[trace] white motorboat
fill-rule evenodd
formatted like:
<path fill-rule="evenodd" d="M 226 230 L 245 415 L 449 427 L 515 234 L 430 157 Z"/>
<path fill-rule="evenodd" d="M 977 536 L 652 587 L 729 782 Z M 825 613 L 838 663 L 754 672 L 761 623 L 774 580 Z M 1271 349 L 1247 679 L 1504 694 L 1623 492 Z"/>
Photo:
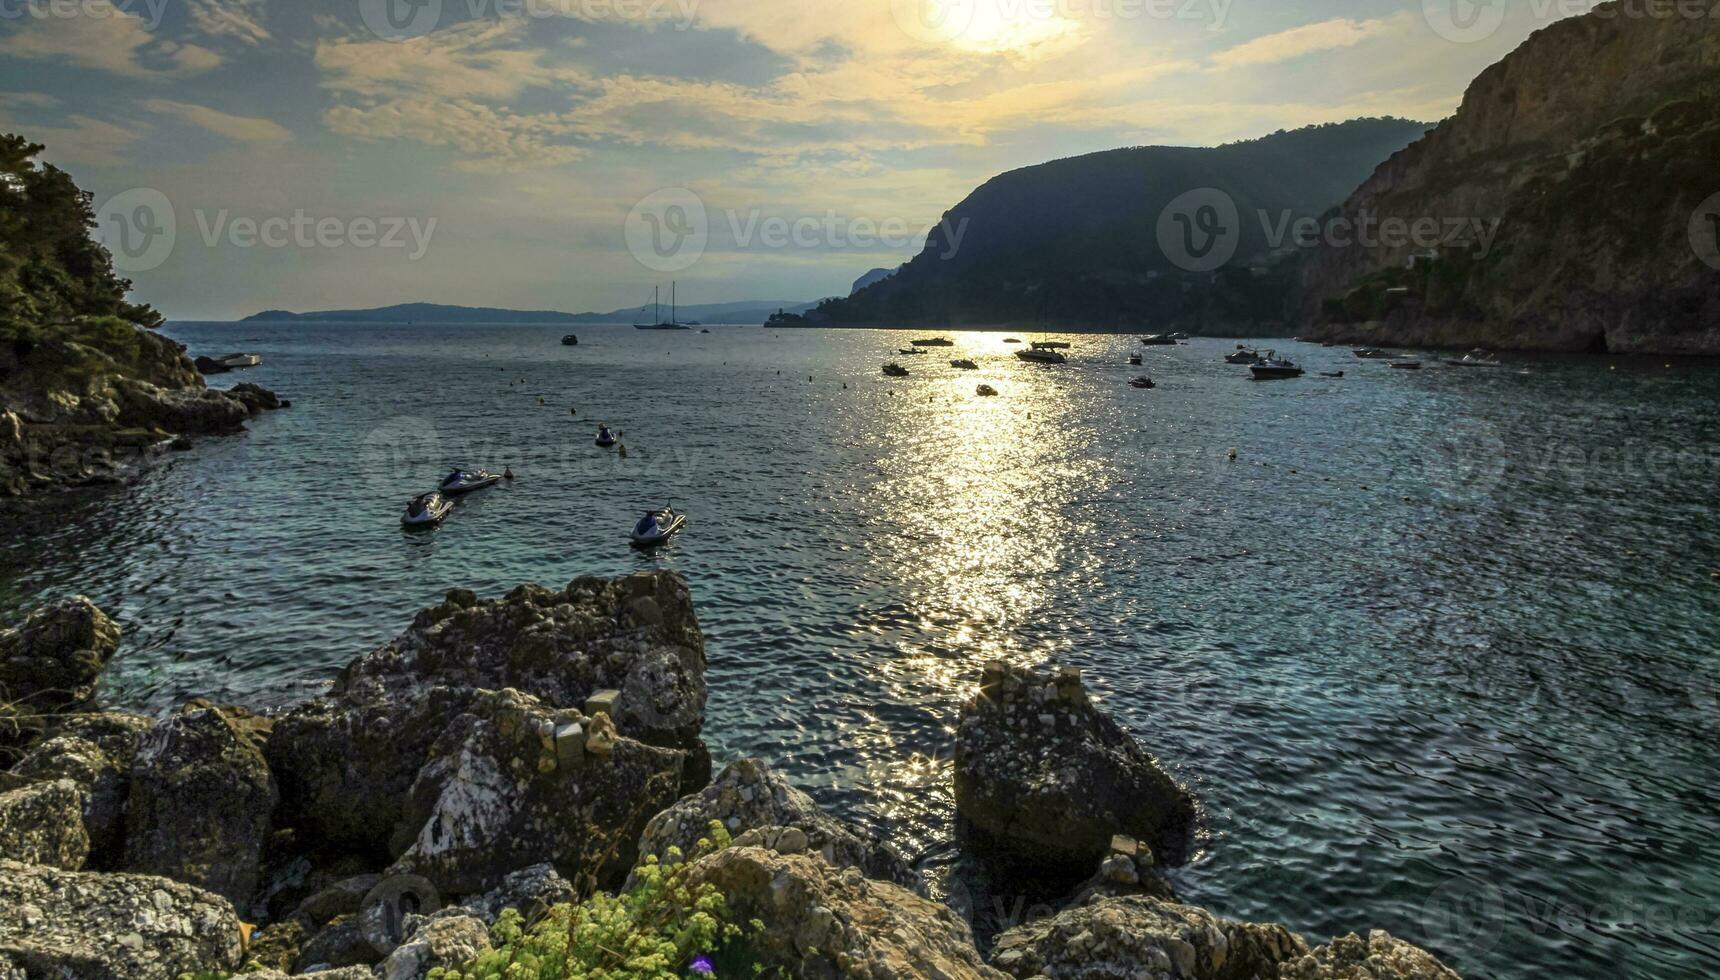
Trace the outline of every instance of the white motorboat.
<path fill-rule="evenodd" d="M 1023 361 L 1050 365 L 1067 363 L 1067 357 L 1058 351 L 1051 349 L 1041 349 L 1036 346 L 1031 349 L 1017 350 L 1014 356 Z"/>
<path fill-rule="evenodd" d="M 1476 349 L 1456 359 L 1447 359 L 1443 362 L 1449 366 L 1466 367 L 1500 367 L 1504 364 L 1494 355 L 1486 350 Z"/>
<path fill-rule="evenodd" d="M 233 353 L 217 359 L 220 364 L 231 369 L 238 369 L 259 366 L 262 362 L 261 355 L 241 353 Z"/>
<path fill-rule="evenodd" d="M 1299 378 L 1305 373 L 1303 369 L 1287 359 L 1282 359 L 1267 357 L 1249 367 L 1255 380 L 1278 380 Z"/>
<path fill-rule="evenodd" d="M 494 485 L 503 478 L 499 475 L 482 470 L 470 471 L 455 469 L 443 480 L 439 488 L 440 494 L 459 495 L 468 493 Z"/>
<path fill-rule="evenodd" d="M 660 510 L 648 512 L 635 526 L 631 534 L 631 540 L 634 547 L 645 548 L 658 546 L 666 543 L 683 529 L 686 523 L 686 517 L 669 506 Z"/>
<path fill-rule="evenodd" d="M 454 507 L 453 501 L 438 491 L 431 491 L 415 498 L 409 502 L 401 519 L 403 525 L 410 527 L 430 527 L 439 524 Z"/>

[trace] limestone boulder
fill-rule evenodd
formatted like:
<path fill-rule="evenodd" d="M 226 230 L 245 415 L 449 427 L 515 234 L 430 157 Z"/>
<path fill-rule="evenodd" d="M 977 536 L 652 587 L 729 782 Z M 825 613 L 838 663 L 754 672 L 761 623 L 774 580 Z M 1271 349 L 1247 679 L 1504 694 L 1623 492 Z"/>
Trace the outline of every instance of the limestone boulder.
<path fill-rule="evenodd" d="M 20 715 L 48 716 L 87 706 L 93 698 L 100 674 L 118 649 L 121 628 L 84 596 L 76 596 L 32 610 L 17 626 L 0 630 L 0 703 L 11 704 Z M 0 731 L 0 749 L 8 743 L 8 733 Z M 15 733 L 9 743 L 17 747 L 20 741 Z"/>
<path fill-rule="evenodd" d="M 1372 930 L 1365 939 L 1355 933 L 1338 939 L 1284 965 L 1280 973 L 1281 980 L 1460 980 L 1460 976 L 1426 951 L 1380 930 Z"/>
<path fill-rule="evenodd" d="M 85 792 L 78 784 L 68 779 L 37 783 L 0 794 L 0 855 L 23 863 L 43 865 L 70 871 L 83 869 L 91 845 L 83 821 Z"/>
<path fill-rule="evenodd" d="M 897 850 L 874 835 L 824 812 L 810 797 L 762 761 L 744 758 L 728 765 L 707 788 L 685 797 L 650 820 L 640 840 L 639 855 L 654 855 L 665 861 L 672 846 L 689 855 L 700 838 L 707 836 L 713 820 L 724 825 L 733 837 L 761 827 L 793 828 L 800 833 L 798 850 L 818 852 L 832 866 L 859 868 L 867 877 L 889 881 L 918 890 L 923 887 L 920 877 Z"/>
<path fill-rule="evenodd" d="M 1090 702 L 1075 669 L 1053 674 L 992 663 L 985 669 L 980 692 L 963 706 L 956 741 L 953 784 L 959 822 L 981 854 L 1013 865 L 1089 869 L 1108 856 L 1112 838 L 1120 833 L 1147 843 L 1162 862 L 1177 863 L 1186 855 L 1195 817 L 1194 800 L 1130 734 Z"/>
<path fill-rule="evenodd" d="M 1241 923 L 1221 918 L 1205 910 L 1145 896 L 1117 898 L 1101 898 L 1064 910 L 1057 915 L 1013 928 L 996 938 L 991 957 L 992 965 L 1016 978 L 1046 977 L 1052 980 L 1132 980 L 1143 977 L 1183 980 L 1273 980 L 1282 965 L 1310 952 L 1305 941 L 1281 926 Z"/>
<path fill-rule="evenodd" d="M 510 909 L 518 910 L 526 921 L 536 921 L 554 905 L 576 902 L 580 897 L 577 889 L 550 864 L 545 863 L 516 871 L 505 876 L 496 888 L 463 904 L 466 910 L 493 925 L 503 911 Z"/>
<path fill-rule="evenodd" d="M 777 968 L 798 979 L 861 978 L 865 980 L 976 980 L 1003 976 L 982 962 L 968 926 L 951 908 L 889 882 L 868 879 L 858 868 L 834 869 L 816 854 L 784 854 L 759 847 L 732 846 L 699 861 L 690 872 L 692 884 L 710 883 L 723 893 L 735 921 L 760 920 L 765 928 L 747 939 L 767 970 Z"/>
<path fill-rule="evenodd" d="M 91 847 L 87 867 L 97 870 L 116 870 L 123 851 L 123 833 L 131 767 L 140 738 L 153 724 L 149 719 L 121 712 L 64 715 L 50 721 L 44 738 L 11 771 L 10 776 L 23 783 L 70 779 L 85 791 L 83 822 Z"/>
<path fill-rule="evenodd" d="M 242 943 L 239 921 L 230 904 L 217 895 L 180 883 L 145 875 L 70 872 L 0 859 L 0 959 L 9 960 L 24 976 L 76 980 L 172 980 L 187 972 L 236 970 L 241 964 Z"/>
<path fill-rule="evenodd" d="M 445 896 L 480 894 L 500 885 L 510 872 L 548 862 L 571 880 L 618 885 L 634 862 L 638 838 L 650 817 L 676 801 L 690 754 L 684 750 L 654 746 L 623 737 L 599 749 L 593 745 L 593 720 L 574 709 L 552 709 L 528 694 L 509 690 L 482 693 L 466 713 L 452 721 L 432 748 L 411 789 L 402 820 L 396 829 L 394 852 L 400 855 L 389 874 L 423 876 Z"/>
<path fill-rule="evenodd" d="M 170 433 L 197 434 L 229 434 L 241 431 L 251 412 L 243 401 L 224 392 L 199 387 L 181 388 L 164 388 L 146 381 L 129 378 L 116 378 L 113 384 L 115 403 L 118 407 L 117 424 L 123 427 L 159 430 Z"/>
<path fill-rule="evenodd" d="M 687 750 L 692 761 L 683 793 L 703 784 L 709 777 L 708 756 L 700 739 L 705 694 L 703 641 L 684 580 L 670 573 L 648 573 L 611 580 L 579 578 L 560 591 L 527 585 L 495 600 L 480 600 L 468 592 L 452 591 L 441 605 L 422 611 L 399 638 L 349 664 L 326 695 L 300 705 L 280 719 L 269 759 L 282 787 L 287 820 L 319 840 L 351 849 L 384 850 L 404 813 L 408 793 L 449 720 L 467 713 L 481 690 L 517 689 L 535 697 L 550 709 L 584 709 L 596 697 L 623 736 L 646 745 Z"/>
<path fill-rule="evenodd" d="M 124 858 L 127 870 L 160 875 L 193 884 L 221 895 L 243 908 L 258 890 L 264 849 L 270 838 L 277 791 L 264 756 L 267 722 L 242 710 L 195 701 L 151 729 L 142 738 L 131 771 Z"/>
<path fill-rule="evenodd" d="M 450 913 L 446 913 L 421 920 L 406 940 L 381 963 L 377 970 L 380 980 L 425 980 L 431 970 L 439 968 L 456 968 L 468 963 L 491 948 L 487 923 L 480 917 Z"/>

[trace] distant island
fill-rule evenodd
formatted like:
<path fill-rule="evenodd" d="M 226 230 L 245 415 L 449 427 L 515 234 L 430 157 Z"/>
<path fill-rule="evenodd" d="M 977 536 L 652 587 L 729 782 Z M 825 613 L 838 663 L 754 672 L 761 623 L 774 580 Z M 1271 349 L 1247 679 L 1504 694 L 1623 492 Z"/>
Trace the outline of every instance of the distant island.
<path fill-rule="evenodd" d="M 640 321 L 641 308 L 633 307 L 607 312 L 568 313 L 555 311 L 529 311 L 423 303 L 409 303 L 373 309 L 324 311 L 300 313 L 281 310 L 264 311 L 245 318 L 242 322 L 279 322 L 377 324 L 472 324 L 491 323 L 565 325 L 630 323 Z M 761 324 L 776 311 L 803 312 L 816 306 L 812 301 L 750 300 L 737 302 L 680 306 L 676 315 L 683 322 L 703 322 Z M 668 311 L 666 303 L 662 312 L 666 315 Z"/>

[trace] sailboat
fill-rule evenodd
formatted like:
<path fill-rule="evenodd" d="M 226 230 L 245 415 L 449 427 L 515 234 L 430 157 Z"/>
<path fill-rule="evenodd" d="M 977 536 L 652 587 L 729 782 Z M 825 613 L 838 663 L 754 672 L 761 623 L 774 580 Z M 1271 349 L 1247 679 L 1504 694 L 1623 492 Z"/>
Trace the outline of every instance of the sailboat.
<path fill-rule="evenodd" d="M 660 287 L 654 287 L 653 310 L 652 324 L 634 324 L 635 329 L 644 330 L 690 330 L 689 326 L 676 322 L 675 314 L 676 302 L 675 290 L 676 284 L 672 281 L 671 290 L 671 317 L 665 322 L 660 317 Z"/>

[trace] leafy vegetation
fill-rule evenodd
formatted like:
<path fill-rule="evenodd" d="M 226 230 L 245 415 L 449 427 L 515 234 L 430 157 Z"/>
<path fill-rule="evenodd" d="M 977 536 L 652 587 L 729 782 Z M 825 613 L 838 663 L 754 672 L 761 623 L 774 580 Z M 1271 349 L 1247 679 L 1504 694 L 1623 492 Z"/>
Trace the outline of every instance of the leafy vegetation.
<path fill-rule="evenodd" d="M 491 932 L 496 948 L 461 968 L 432 970 L 429 980 L 666 980 L 692 975 L 761 976 L 765 972 L 746 951 L 746 928 L 732 921 L 723 896 L 712 884 L 695 884 L 689 879 L 692 863 L 729 845 L 729 836 L 720 823 L 712 822 L 709 837 L 700 839 L 692 855 L 685 858 L 674 848 L 664 863 L 649 855 L 636 870 L 632 887 L 618 896 L 599 892 L 579 903 L 555 906 L 538 923 L 526 923 L 517 911 L 504 911 Z M 756 921 L 747 926 L 754 931 L 764 928 Z"/>

